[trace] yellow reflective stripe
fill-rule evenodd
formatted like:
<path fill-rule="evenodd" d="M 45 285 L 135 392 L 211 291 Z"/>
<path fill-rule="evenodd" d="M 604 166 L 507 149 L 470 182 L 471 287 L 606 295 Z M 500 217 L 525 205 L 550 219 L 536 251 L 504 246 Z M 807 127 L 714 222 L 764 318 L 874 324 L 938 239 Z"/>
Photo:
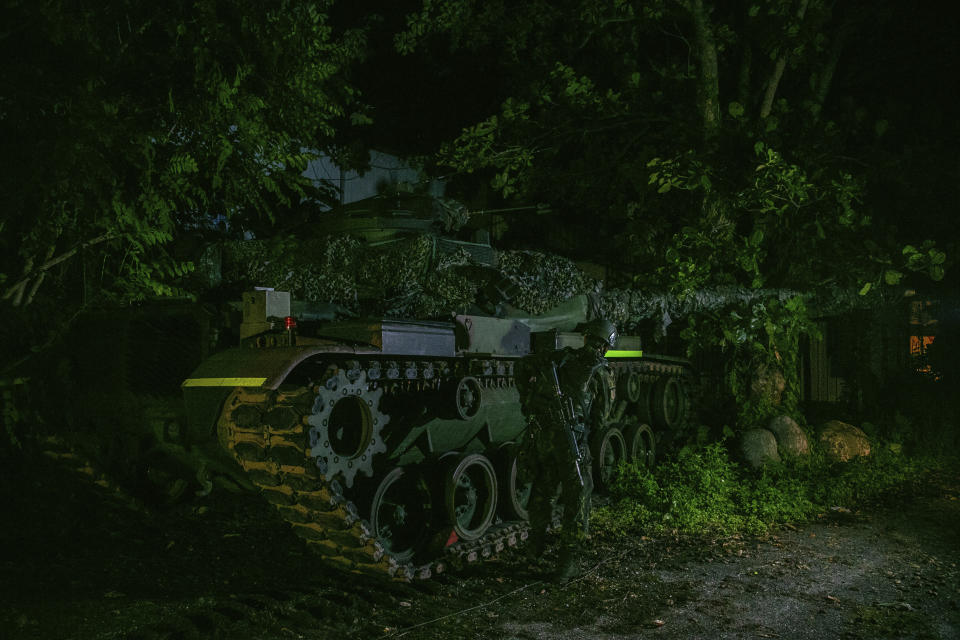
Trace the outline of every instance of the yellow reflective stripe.
<path fill-rule="evenodd" d="M 605 355 L 605 357 L 610 358 L 627 358 L 631 357 L 636 358 L 642 357 L 642 350 L 608 350 Z"/>
<path fill-rule="evenodd" d="M 225 378 L 195 378 L 185 380 L 182 384 L 183 387 L 227 387 L 246 386 L 248 387 L 261 386 L 266 382 L 267 378 Z"/>

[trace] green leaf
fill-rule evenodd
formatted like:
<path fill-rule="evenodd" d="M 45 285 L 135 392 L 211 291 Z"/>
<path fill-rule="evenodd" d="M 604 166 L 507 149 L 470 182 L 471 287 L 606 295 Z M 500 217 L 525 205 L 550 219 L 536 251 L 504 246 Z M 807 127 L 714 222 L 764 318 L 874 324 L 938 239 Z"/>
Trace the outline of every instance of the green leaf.
<path fill-rule="evenodd" d="M 745 112 L 744 106 L 738 102 L 734 101 L 728 104 L 728 111 L 731 116 L 735 118 L 739 118 L 743 116 Z"/>
<path fill-rule="evenodd" d="M 887 284 L 892 286 L 898 284 L 901 280 L 903 276 L 901 272 L 891 269 L 885 271 L 884 275 L 884 279 Z"/>
<path fill-rule="evenodd" d="M 671 183 L 667 182 L 660 186 L 660 187 L 656 192 L 661 194 L 668 192 L 671 188 Z"/>
<path fill-rule="evenodd" d="M 859 295 L 862 296 L 866 295 L 871 289 L 872 287 L 872 282 L 868 282 L 863 285 L 863 286 L 859 292 Z"/>
<path fill-rule="evenodd" d="M 358 112 L 350 113 L 350 120 L 352 125 L 368 125 L 373 123 L 373 119 L 363 113 Z"/>

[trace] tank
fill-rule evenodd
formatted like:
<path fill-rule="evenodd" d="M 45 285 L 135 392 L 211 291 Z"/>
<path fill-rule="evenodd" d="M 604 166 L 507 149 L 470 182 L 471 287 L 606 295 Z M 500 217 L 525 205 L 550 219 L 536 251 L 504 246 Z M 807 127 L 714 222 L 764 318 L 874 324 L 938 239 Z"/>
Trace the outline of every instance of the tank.
<path fill-rule="evenodd" d="M 530 489 L 519 445 L 526 429 L 513 376 L 516 361 L 531 352 L 583 346 L 583 336 L 577 329 L 601 312 L 600 295 L 580 293 L 536 314 L 525 313 L 507 303 L 506 284 L 495 269 L 497 255 L 482 232 L 465 241 L 442 236 L 435 208 L 428 217 L 365 202 L 328 226 L 330 233 L 349 234 L 369 248 L 411 237 L 428 238 L 438 254 L 457 252 L 473 255 L 468 276 L 483 282 L 473 303 L 429 319 L 330 313 L 330 307 L 296 300 L 289 291 L 261 288 L 243 292 L 238 344 L 207 357 L 182 384 L 188 420 L 183 439 L 225 468 L 237 471 L 238 483 L 269 501 L 310 548 L 346 570 L 406 580 L 427 578 L 452 564 L 480 561 L 527 539 L 526 503 Z M 590 442 L 596 490 L 605 490 L 621 460 L 653 466 L 658 439 L 683 427 L 690 413 L 691 368 L 685 359 L 645 353 L 638 336 L 623 335 L 608 354 L 609 370 L 595 374 Z"/>

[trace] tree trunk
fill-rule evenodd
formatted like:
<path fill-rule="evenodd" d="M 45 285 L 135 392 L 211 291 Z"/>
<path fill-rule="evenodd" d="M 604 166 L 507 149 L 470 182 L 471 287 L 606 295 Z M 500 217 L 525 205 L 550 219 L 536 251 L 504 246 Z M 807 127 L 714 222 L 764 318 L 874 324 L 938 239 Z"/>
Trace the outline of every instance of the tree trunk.
<path fill-rule="evenodd" d="M 752 48 L 748 44 L 744 48 L 738 76 L 738 101 L 746 109 L 750 103 L 750 79 L 752 68 Z"/>
<path fill-rule="evenodd" d="M 688 6 L 695 26 L 696 49 L 700 60 L 697 90 L 699 105 L 701 110 L 705 137 L 710 138 L 715 135 L 719 127 L 720 114 L 719 107 L 719 87 L 717 51 L 711 24 L 702 0 L 691 0 Z"/>
<path fill-rule="evenodd" d="M 773 71 L 768 82 L 760 112 L 760 118 L 765 120 L 770 114 L 778 86 L 786 65 L 788 54 L 788 48 L 784 47 L 783 51 L 776 61 Z M 797 12 L 797 17 L 798 21 L 802 21 L 806 12 L 809 0 L 801 0 L 800 6 Z"/>
<path fill-rule="evenodd" d="M 844 42 L 844 32 L 840 31 L 832 44 L 828 60 L 817 82 L 816 87 L 815 103 L 818 108 L 815 114 L 815 119 L 819 119 L 827 95 L 829 91 L 842 50 Z"/>

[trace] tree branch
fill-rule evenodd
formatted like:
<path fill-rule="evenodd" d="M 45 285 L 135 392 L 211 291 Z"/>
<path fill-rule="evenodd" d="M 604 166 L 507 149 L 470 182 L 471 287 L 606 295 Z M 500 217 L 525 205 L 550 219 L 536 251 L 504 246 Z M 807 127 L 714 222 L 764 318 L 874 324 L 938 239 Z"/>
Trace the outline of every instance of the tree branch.
<path fill-rule="evenodd" d="M 52 257 L 53 248 L 48 252 L 46 261 L 36 268 L 32 268 L 32 259 L 28 260 L 23 277 L 7 289 L 2 296 L 2 300 L 13 298 L 12 304 L 14 307 L 25 306 L 32 301 L 38 289 L 48 270 L 72 257 L 79 251 L 88 247 L 93 246 L 118 237 L 113 233 L 105 233 L 95 238 L 82 243 L 56 257 Z M 27 287 L 31 280 L 36 277 L 37 281 L 32 286 L 24 303 L 24 295 L 27 291 Z"/>
<path fill-rule="evenodd" d="M 610 24 L 628 22 L 637 20 L 637 18 L 628 16 L 627 17 L 611 18 L 604 18 L 596 28 L 591 30 L 588 33 L 579 45 L 576 50 L 579 51 L 585 48 L 586 46 L 596 33 Z"/>
<path fill-rule="evenodd" d="M 768 82 L 760 112 L 760 119 L 766 119 L 770 114 L 777 89 L 786 65 L 789 49 L 784 47 L 783 51 L 776 61 L 773 71 Z M 800 6 L 797 12 L 797 20 L 802 21 L 805 15 L 809 0 L 801 0 Z"/>

